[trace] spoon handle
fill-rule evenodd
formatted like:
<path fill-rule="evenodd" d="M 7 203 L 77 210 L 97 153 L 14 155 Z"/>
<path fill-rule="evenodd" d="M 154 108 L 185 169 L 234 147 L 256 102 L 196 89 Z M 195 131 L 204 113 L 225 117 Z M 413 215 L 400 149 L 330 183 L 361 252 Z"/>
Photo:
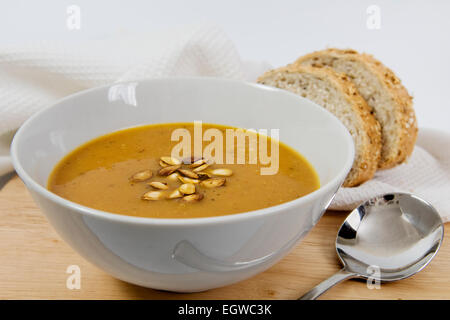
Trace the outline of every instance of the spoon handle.
<path fill-rule="evenodd" d="M 357 277 L 357 273 L 349 272 L 344 268 L 339 271 L 330 277 L 319 284 L 301 297 L 297 300 L 314 300 L 324 293 L 329 289 L 335 285 L 345 280 L 352 278 Z"/>

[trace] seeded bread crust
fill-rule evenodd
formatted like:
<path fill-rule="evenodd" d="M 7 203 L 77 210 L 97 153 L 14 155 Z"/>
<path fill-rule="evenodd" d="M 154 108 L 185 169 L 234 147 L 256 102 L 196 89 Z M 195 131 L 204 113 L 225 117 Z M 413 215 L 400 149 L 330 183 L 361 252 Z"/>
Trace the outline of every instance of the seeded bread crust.
<path fill-rule="evenodd" d="M 361 62 L 378 80 L 381 86 L 390 99 L 392 106 L 389 111 L 394 117 L 395 125 L 388 130 L 394 132 L 394 136 L 389 138 L 395 139 L 394 147 L 390 148 L 383 147 L 380 161 L 378 165 L 379 169 L 384 169 L 391 168 L 407 160 L 413 150 L 416 140 L 418 132 L 417 122 L 414 110 L 412 104 L 412 98 L 400 81 L 390 69 L 385 66 L 379 61 L 369 54 L 361 54 L 354 50 L 344 50 L 331 48 L 325 50 L 314 52 L 299 58 L 293 65 L 310 65 L 314 67 L 329 67 L 333 68 L 333 61 L 337 59 L 343 59 L 357 61 Z M 386 140 L 386 137 L 382 135 L 382 139 Z M 381 125 L 383 126 L 382 120 Z"/>
<path fill-rule="evenodd" d="M 267 84 L 272 79 L 282 79 L 287 74 L 293 75 L 308 74 L 328 83 L 339 91 L 351 107 L 353 115 L 357 122 L 355 126 L 360 128 L 358 139 L 362 139 L 359 150 L 356 151 L 356 156 L 353 166 L 344 183 L 344 187 L 349 187 L 356 186 L 372 178 L 376 172 L 381 153 L 381 129 L 378 122 L 371 113 L 370 108 L 365 101 L 359 94 L 355 86 L 345 74 L 340 74 L 329 68 L 318 68 L 296 65 L 289 66 L 269 71 L 259 77 L 258 82 L 262 84 Z M 356 131 L 351 134 L 355 140 Z M 340 114 L 334 114 L 339 118 Z"/>

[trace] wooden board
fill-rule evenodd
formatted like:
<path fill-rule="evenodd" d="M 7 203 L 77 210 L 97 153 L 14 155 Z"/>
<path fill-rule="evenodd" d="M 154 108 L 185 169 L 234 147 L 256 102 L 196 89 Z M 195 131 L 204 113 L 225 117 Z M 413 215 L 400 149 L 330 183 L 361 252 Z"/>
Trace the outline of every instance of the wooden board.
<path fill-rule="evenodd" d="M 315 285 L 337 271 L 340 267 L 335 251 L 334 242 L 337 231 L 346 214 L 341 212 L 327 212 L 310 234 L 287 256 L 280 262 L 265 272 L 245 281 L 222 288 L 194 294 L 179 294 L 159 291 L 132 285 L 116 279 L 84 260 L 59 238 L 36 206 L 19 178 L 15 177 L 0 190 L 0 299 L 296 299 Z M 382 284 L 380 289 L 369 289 L 364 281 L 351 280 L 337 285 L 320 298 L 325 299 L 450 299 L 450 236 L 447 232 L 443 245 L 435 260 L 423 271 L 411 278 L 394 283 Z M 69 265 L 78 265 L 81 270 L 81 290 L 66 289 L 66 270 Z"/>

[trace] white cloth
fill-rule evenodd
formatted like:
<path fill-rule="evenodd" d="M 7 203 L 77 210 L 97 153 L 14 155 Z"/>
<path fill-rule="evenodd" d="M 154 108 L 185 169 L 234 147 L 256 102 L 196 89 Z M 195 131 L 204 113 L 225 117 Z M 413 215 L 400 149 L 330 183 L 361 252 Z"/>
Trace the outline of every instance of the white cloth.
<path fill-rule="evenodd" d="M 12 130 L 17 129 L 25 119 L 42 108 L 71 93 L 92 87 L 120 81 L 169 76 L 212 76 L 239 79 L 252 81 L 270 67 L 267 63 L 251 62 L 242 62 L 233 44 L 221 29 L 208 25 L 196 25 L 164 32 L 148 33 L 119 39 L 70 43 L 43 42 L 25 45 L 4 47 L 0 48 L 0 175 L 12 170 L 8 156 L 8 149 Z M 445 221 L 450 220 L 450 137 L 443 133 L 427 130 L 420 130 L 418 145 L 408 163 L 390 170 L 379 171 L 374 179 L 356 188 L 344 188 L 340 189 L 330 208 L 337 210 L 347 210 L 355 208 L 358 204 L 371 197 L 385 192 L 400 191 L 415 193 L 433 204 L 441 214 Z"/>
<path fill-rule="evenodd" d="M 378 171 L 373 179 L 368 181 L 357 187 L 351 188 L 341 188 L 329 208 L 336 210 L 351 210 L 366 200 L 374 196 L 390 192 L 405 192 L 412 193 L 422 198 L 432 204 L 440 214 L 444 222 L 450 221 L 450 134 L 438 130 L 421 128 L 419 132 L 418 140 L 412 155 L 407 162 L 391 169 Z"/>
<path fill-rule="evenodd" d="M 0 48 L 0 135 L 7 131 L 15 129 L 29 116 L 40 109 L 71 93 L 92 87 L 108 84 L 114 82 L 166 76 L 209 76 L 244 79 L 243 67 L 236 49 L 222 30 L 213 26 L 205 25 L 196 25 L 162 32 L 148 33 L 131 37 L 123 37 L 119 39 L 70 43 L 42 42 L 25 45 L 14 45 Z"/>

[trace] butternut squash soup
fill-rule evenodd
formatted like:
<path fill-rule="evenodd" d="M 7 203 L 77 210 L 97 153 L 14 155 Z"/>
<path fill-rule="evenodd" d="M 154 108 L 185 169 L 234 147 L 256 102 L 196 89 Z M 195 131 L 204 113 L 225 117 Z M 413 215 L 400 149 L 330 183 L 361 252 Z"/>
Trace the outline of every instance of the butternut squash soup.
<path fill-rule="evenodd" d="M 48 180 L 48 189 L 61 197 L 88 207 L 118 214 L 141 217 L 162 218 L 193 218 L 219 216 L 255 210 L 277 205 L 303 196 L 319 188 L 319 179 L 313 167 L 304 157 L 286 145 L 271 138 L 255 132 L 248 133 L 240 143 L 237 135 L 233 137 L 230 132 L 244 130 L 231 127 L 212 124 L 202 124 L 199 132 L 194 123 L 172 123 L 134 127 L 122 130 L 99 137 L 82 145 L 63 158 L 55 167 Z M 190 137 L 192 141 L 185 142 L 180 139 Z M 179 151 L 177 156 L 173 156 L 175 148 Z M 199 133 L 201 146 L 198 146 Z M 244 152 L 241 158 L 238 151 Z"/>

